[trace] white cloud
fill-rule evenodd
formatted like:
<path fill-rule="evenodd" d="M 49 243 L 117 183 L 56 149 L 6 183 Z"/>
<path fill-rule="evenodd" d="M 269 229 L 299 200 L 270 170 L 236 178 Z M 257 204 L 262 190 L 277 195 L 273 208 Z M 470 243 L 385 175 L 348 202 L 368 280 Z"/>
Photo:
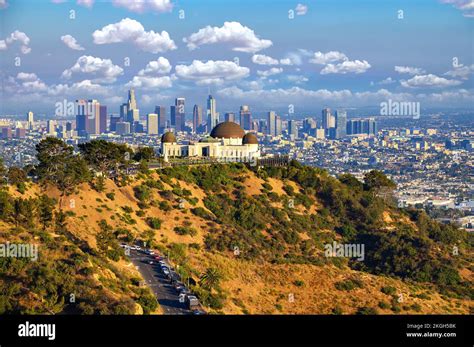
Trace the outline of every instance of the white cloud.
<path fill-rule="evenodd" d="M 335 64 L 328 64 L 322 69 L 320 73 L 324 75 L 325 74 L 339 74 L 354 73 L 358 74 L 366 72 L 371 66 L 366 60 L 360 61 L 359 59 L 354 61 L 345 61 L 341 63 Z"/>
<path fill-rule="evenodd" d="M 448 87 L 460 85 L 463 82 L 456 80 L 451 80 L 431 74 L 426 75 L 417 75 L 408 80 L 404 80 L 400 81 L 402 86 L 407 88 L 430 87 Z"/>
<path fill-rule="evenodd" d="M 172 87 L 174 78 L 171 76 L 162 76 L 163 74 L 167 74 L 171 71 L 172 67 L 170 63 L 167 59 L 163 57 L 159 57 L 156 61 L 151 61 L 147 64 L 145 68 L 139 71 L 137 76 L 134 76 L 132 80 L 126 84 L 127 87 L 142 88 L 146 89 L 157 88 L 168 88 Z"/>
<path fill-rule="evenodd" d="M 277 68 L 275 67 L 268 70 L 263 71 L 259 70 L 257 72 L 258 75 L 264 77 L 262 78 L 266 78 L 273 75 L 279 74 L 283 72 L 283 69 L 281 68 Z"/>
<path fill-rule="evenodd" d="M 77 0 L 77 2 L 76 2 L 78 5 L 83 6 L 88 8 L 92 8 L 92 5 L 93 7 L 95 1 L 93 0 Z"/>
<path fill-rule="evenodd" d="M 472 66 L 467 66 L 461 65 L 448 72 L 443 75 L 446 75 L 455 78 L 460 78 L 465 80 L 469 78 L 469 77 L 474 71 L 474 64 L 470 65 Z"/>
<path fill-rule="evenodd" d="M 172 87 L 172 78 L 169 76 L 134 76 L 132 80 L 126 84 L 127 87 L 140 88 L 148 89 L 153 88 L 168 88 Z"/>
<path fill-rule="evenodd" d="M 69 35 L 64 35 L 60 37 L 62 38 L 61 39 L 64 44 L 71 49 L 76 50 L 84 50 L 84 48 L 79 44 L 78 44 L 76 40 L 73 36 Z"/>
<path fill-rule="evenodd" d="M 132 43 L 142 50 L 153 53 L 158 53 L 176 49 L 177 48 L 174 42 L 166 31 L 162 31 L 161 33 L 156 33 L 152 30 L 146 31 L 141 23 L 135 20 L 126 17 L 119 22 L 105 26 L 100 30 L 93 31 L 93 39 L 95 44 L 108 44 L 122 42 L 130 42 Z"/>
<path fill-rule="evenodd" d="M 394 68 L 397 73 L 404 74 L 417 75 L 424 74 L 425 72 L 423 69 L 414 67 L 402 66 L 395 66 Z"/>
<path fill-rule="evenodd" d="M 291 60 L 292 59 L 286 58 L 282 58 L 284 59 L 280 59 L 280 61 L 279 61 L 281 65 L 291 65 L 293 64 Z"/>
<path fill-rule="evenodd" d="M 143 76 L 147 75 L 166 74 L 170 72 L 172 68 L 171 64 L 170 63 L 167 59 L 163 57 L 159 57 L 156 61 L 151 61 L 146 65 L 145 69 L 140 70 L 138 74 L 138 75 Z"/>
<path fill-rule="evenodd" d="M 288 81 L 292 82 L 296 84 L 302 84 L 308 81 L 309 79 L 307 77 L 299 75 L 288 75 L 287 77 Z"/>
<path fill-rule="evenodd" d="M 112 2 L 115 6 L 125 8 L 130 11 L 138 13 L 151 12 L 156 12 L 160 13 L 167 12 L 171 12 L 173 8 L 173 5 L 170 0 L 132 0 L 134 1 L 126 0 L 113 0 Z"/>
<path fill-rule="evenodd" d="M 440 0 L 441 3 L 451 4 L 452 5 L 456 8 L 462 11 L 462 12 L 465 17 L 474 17 L 474 0 Z"/>
<path fill-rule="evenodd" d="M 353 92 L 347 89 L 331 91 L 325 89 L 313 90 L 305 89 L 300 87 L 267 89 L 256 89 L 244 90 L 235 86 L 221 89 L 217 93 L 221 98 L 243 102 L 258 102 L 269 107 L 284 106 L 297 103 L 301 105 L 314 107 L 315 104 L 336 104 L 342 107 L 347 107 L 373 105 L 378 105 L 383 101 L 390 99 L 397 101 L 417 101 L 432 105 L 439 105 L 444 106 L 448 104 L 461 105 L 471 105 L 474 101 L 474 95 L 472 90 L 460 89 L 456 91 L 427 94 L 393 93 L 385 89 L 381 89 L 373 92 Z"/>
<path fill-rule="evenodd" d="M 0 9 L 4 9 L 8 7 L 8 4 L 6 0 L 0 0 Z"/>
<path fill-rule="evenodd" d="M 193 50 L 203 45 L 222 43 L 230 45 L 233 51 L 237 51 L 249 53 L 254 53 L 269 47 L 273 44 L 272 41 L 258 38 L 253 30 L 237 22 L 225 22 L 222 27 L 215 27 L 207 26 L 192 34 L 187 38 L 183 39 L 189 49 Z"/>
<path fill-rule="evenodd" d="M 377 83 L 380 85 L 385 85 L 392 84 L 396 82 L 396 80 L 395 80 L 390 77 L 389 77 Z"/>
<path fill-rule="evenodd" d="M 279 61 L 278 60 L 266 55 L 260 54 L 256 54 L 252 56 L 252 62 L 259 65 L 278 65 L 279 63 Z"/>
<path fill-rule="evenodd" d="M 30 40 L 28 36 L 23 32 L 16 30 L 9 35 L 5 40 L 0 40 L 0 50 L 5 50 L 15 42 L 19 41 L 20 45 L 20 50 L 23 54 L 27 54 L 31 52 L 31 48 L 29 46 Z"/>
<path fill-rule="evenodd" d="M 298 3 L 295 9 L 297 15 L 305 15 L 307 13 L 308 9 L 309 8 L 305 5 Z"/>
<path fill-rule="evenodd" d="M 327 65 L 326 64 L 335 62 L 340 61 L 347 61 L 348 57 L 343 53 L 336 51 L 332 51 L 325 53 L 319 52 L 319 51 L 314 53 L 313 58 L 308 61 L 315 64 Z"/>
<path fill-rule="evenodd" d="M 114 65 L 110 59 L 102 59 L 97 57 L 89 56 L 83 56 L 78 58 L 75 64 L 70 68 L 63 71 L 62 76 L 63 78 L 67 79 L 71 78 L 73 74 L 77 73 L 90 74 L 98 77 L 91 81 L 93 82 L 111 83 L 115 82 L 118 76 L 123 74 L 123 69 L 116 65 Z"/>
<path fill-rule="evenodd" d="M 249 75 L 249 69 L 246 67 L 242 67 L 231 61 L 213 61 L 211 60 L 204 62 L 198 60 L 194 60 L 191 65 L 177 65 L 175 68 L 177 76 L 184 80 L 191 80 L 201 85 L 214 84 L 221 84 L 227 81 L 242 79 Z"/>

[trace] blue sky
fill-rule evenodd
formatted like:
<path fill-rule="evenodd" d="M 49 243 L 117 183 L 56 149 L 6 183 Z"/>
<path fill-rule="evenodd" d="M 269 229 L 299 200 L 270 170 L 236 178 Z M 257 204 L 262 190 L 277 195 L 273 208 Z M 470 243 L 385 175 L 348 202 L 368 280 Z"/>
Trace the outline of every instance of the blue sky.
<path fill-rule="evenodd" d="M 0 114 L 19 114 L 31 109 L 39 113 L 54 114 L 55 102 L 73 101 L 77 98 L 96 98 L 109 107 L 109 112 L 117 113 L 119 104 L 125 100 L 127 88 L 135 87 L 142 115 L 152 111 L 156 104 L 170 105 L 177 96 L 186 96 L 188 114 L 195 102 L 204 105 L 208 88 L 216 96 L 219 112 L 236 111 L 240 104 L 249 104 L 254 110 L 283 109 L 292 103 L 297 110 L 319 110 L 322 106 L 339 107 L 375 106 L 385 100 L 419 101 L 422 107 L 468 107 L 474 104 L 473 78 L 474 68 L 474 0 L 360 0 L 275 1 L 227 0 L 178 1 L 166 0 L 134 1 L 114 0 L 104 1 L 82 0 L 57 1 L 35 0 L 0 0 L 0 59 L 2 86 Z M 72 10 L 76 18 L 69 18 Z"/>

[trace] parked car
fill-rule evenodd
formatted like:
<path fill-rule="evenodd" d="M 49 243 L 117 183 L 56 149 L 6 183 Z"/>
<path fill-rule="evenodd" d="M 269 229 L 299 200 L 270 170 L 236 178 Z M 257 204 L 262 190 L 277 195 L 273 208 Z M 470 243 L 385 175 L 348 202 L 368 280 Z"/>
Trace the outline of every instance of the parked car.
<path fill-rule="evenodd" d="M 193 295 L 186 295 L 186 304 L 188 309 L 193 310 L 198 309 L 200 305 L 197 297 Z"/>

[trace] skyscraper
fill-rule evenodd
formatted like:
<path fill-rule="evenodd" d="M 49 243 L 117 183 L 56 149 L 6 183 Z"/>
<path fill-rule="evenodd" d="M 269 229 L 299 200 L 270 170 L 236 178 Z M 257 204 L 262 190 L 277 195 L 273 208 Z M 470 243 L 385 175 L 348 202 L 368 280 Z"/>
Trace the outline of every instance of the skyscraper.
<path fill-rule="evenodd" d="M 198 105 L 194 105 L 193 112 L 193 130 L 196 134 L 197 133 L 199 128 L 203 122 L 202 115 L 202 107 Z"/>
<path fill-rule="evenodd" d="M 80 99 L 76 101 L 76 129 L 79 135 L 83 136 L 86 134 L 98 134 L 100 129 L 100 123 L 99 125 L 100 115 L 100 103 L 96 100 L 88 100 Z"/>
<path fill-rule="evenodd" d="M 276 136 L 276 130 L 275 125 L 276 127 L 276 115 L 274 111 L 270 111 L 269 113 L 268 111 L 267 126 L 267 133 L 272 136 Z"/>
<path fill-rule="evenodd" d="M 229 113 L 225 113 L 225 121 L 228 122 L 236 122 L 235 115 L 235 113 L 231 112 L 227 112 Z"/>
<path fill-rule="evenodd" d="M 185 98 L 180 97 L 182 98 L 176 98 L 175 101 L 175 105 L 170 107 L 171 119 L 171 125 L 175 127 L 176 131 L 184 131 L 185 125 Z"/>
<path fill-rule="evenodd" d="M 128 102 L 127 107 L 128 105 L 128 110 L 135 109 L 137 109 L 137 105 L 135 95 L 134 89 L 130 89 L 128 93 Z"/>
<path fill-rule="evenodd" d="M 116 124 L 119 122 L 123 122 L 124 120 L 125 119 L 121 116 L 111 116 L 110 118 L 110 122 L 109 129 L 111 132 L 115 132 L 116 130 Z"/>
<path fill-rule="evenodd" d="M 56 136 L 56 122 L 53 120 L 48 120 L 47 123 L 47 134 L 50 136 Z"/>
<path fill-rule="evenodd" d="M 120 110 L 120 117 L 124 120 L 128 119 L 127 118 L 128 112 L 128 105 L 127 103 L 123 103 L 122 105 L 121 103 Z"/>
<path fill-rule="evenodd" d="M 130 89 L 128 93 L 127 112 L 127 120 L 131 125 L 131 129 L 133 129 L 134 123 L 139 121 L 139 110 L 137 107 L 136 99 L 134 89 Z"/>
<path fill-rule="evenodd" d="M 298 129 L 296 120 L 290 120 L 288 123 L 288 132 L 289 136 L 293 138 L 293 139 L 297 139 L 298 137 Z"/>
<path fill-rule="evenodd" d="M 34 128 L 34 113 L 31 111 L 30 110 L 27 114 L 27 127 L 30 131 L 31 130 Z"/>
<path fill-rule="evenodd" d="M 86 130 L 88 134 L 99 134 L 100 132 L 100 104 L 97 100 L 93 99 L 94 100 L 88 100 L 87 103 L 88 112 L 87 115 Z"/>
<path fill-rule="evenodd" d="M 100 106 L 99 119 L 99 133 L 102 134 L 107 132 L 107 106 L 103 105 Z"/>
<path fill-rule="evenodd" d="M 166 115 L 166 108 L 163 106 L 155 106 L 155 114 L 157 114 L 158 118 L 158 127 L 159 133 L 162 133 L 166 127 L 166 120 L 167 122 Z"/>
<path fill-rule="evenodd" d="M 277 115 L 276 117 L 275 115 L 275 136 L 280 136 L 282 133 L 282 121 L 281 117 Z"/>
<path fill-rule="evenodd" d="M 339 139 L 346 137 L 347 133 L 347 112 L 345 111 L 340 110 L 336 110 L 335 115 L 335 134 L 334 138 Z"/>
<path fill-rule="evenodd" d="M 324 108 L 322 111 L 322 127 L 326 130 L 333 128 L 336 126 L 335 123 L 335 117 L 331 114 L 331 110 L 328 108 Z"/>
<path fill-rule="evenodd" d="M 158 115 L 156 114 L 148 114 L 147 117 L 147 134 L 150 135 L 157 135 L 158 133 Z"/>
<path fill-rule="evenodd" d="M 315 136 L 316 134 L 317 122 L 315 119 L 311 118 L 307 118 L 303 120 L 303 125 L 302 129 L 304 133 L 308 134 L 311 136 Z"/>
<path fill-rule="evenodd" d="M 239 111 L 240 117 L 240 123 L 241 127 L 245 130 L 252 130 L 252 124 L 251 113 L 248 105 L 242 105 L 240 108 L 240 113 Z"/>
<path fill-rule="evenodd" d="M 207 114 L 208 132 L 210 132 L 219 122 L 219 115 L 216 110 L 216 100 L 211 96 L 213 95 L 209 95 L 207 101 Z"/>

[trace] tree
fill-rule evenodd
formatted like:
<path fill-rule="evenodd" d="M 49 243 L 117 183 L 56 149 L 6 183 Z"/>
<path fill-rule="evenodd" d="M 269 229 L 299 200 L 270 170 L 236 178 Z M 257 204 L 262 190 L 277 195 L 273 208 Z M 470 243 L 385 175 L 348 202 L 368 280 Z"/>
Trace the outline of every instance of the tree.
<path fill-rule="evenodd" d="M 53 212 L 54 208 L 55 200 L 45 195 L 41 195 L 38 200 L 38 214 L 39 220 L 43 227 L 43 230 L 50 225 L 53 219 Z"/>
<path fill-rule="evenodd" d="M 386 176 L 383 172 L 376 170 L 372 170 L 364 176 L 364 183 L 366 190 L 379 189 L 383 187 L 391 189 L 391 190 L 396 188 L 396 184 Z"/>
<path fill-rule="evenodd" d="M 18 185 L 24 183 L 27 181 L 27 177 L 26 172 L 22 169 L 18 167 L 10 167 L 8 171 L 8 176 L 7 174 L 9 184 L 14 185 Z"/>
<path fill-rule="evenodd" d="M 41 183 L 48 183 L 56 185 L 61 192 L 63 196 L 69 193 L 76 185 L 90 180 L 90 173 L 86 163 L 81 157 L 73 154 L 73 148 L 65 143 L 61 140 L 52 137 L 48 137 L 36 145 L 38 164 L 37 169 L 37 173 Z"/>
<path fill-rule="evenodd" d="M 219 288 L 219 284 L 223 277 L 221 272 L 216 268 L 207 268 L 206 272 L 201 275 L 200 278 L 200 285 L 204 288 L 210 291 L 210 290 Z"/>
<path fill-rule="evenodd" d="M 5 177 L 7 173 L 7 170 L 4 164 L 4 160 L 1 156 L 0 158 L 0 185 L 4 185 L 6 182 Z"/>
<path fill-rule="evenodd" d="M 93 140 L 89 142 L 78 145 L 79 149 L 87 163 L 95 170 L 109 177 L 111 172 L 118 169 L 121 164 L 126 164 L 130 155 L 131 150 L 124 144 L 117 144 L 103 140 Z"/>
<path fill-rule="evenodd" d="M 138 162 L 142 161 L 143 160 L 148 161 L 154 158 L 155 157 L 155 153 L 153 148 L 151 147 L 139 147 L 135 154 L 134 153 L 133 159 Z"/>

